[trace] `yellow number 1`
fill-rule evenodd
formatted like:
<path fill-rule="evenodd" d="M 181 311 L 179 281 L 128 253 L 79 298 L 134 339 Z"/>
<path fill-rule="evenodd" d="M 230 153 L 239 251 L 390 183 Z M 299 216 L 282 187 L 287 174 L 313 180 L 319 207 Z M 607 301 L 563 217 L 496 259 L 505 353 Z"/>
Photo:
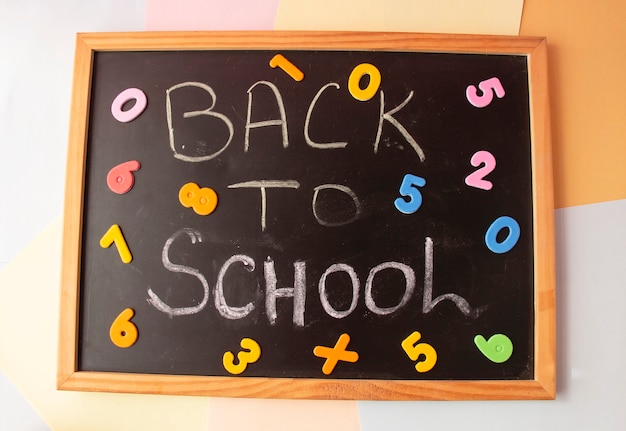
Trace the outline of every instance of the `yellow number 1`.
<path fill-rule="evenodd" d="M 122 261 L 126 264 L 130 263 L 132 260 L 132 255 L 125 240 L 120 228 L 118 224 L 113 224 L 103 236 L 100 240 L 100 245 L 102 248 L 106 248 L 110 247 L 114 242 L 119 254 Z"/>

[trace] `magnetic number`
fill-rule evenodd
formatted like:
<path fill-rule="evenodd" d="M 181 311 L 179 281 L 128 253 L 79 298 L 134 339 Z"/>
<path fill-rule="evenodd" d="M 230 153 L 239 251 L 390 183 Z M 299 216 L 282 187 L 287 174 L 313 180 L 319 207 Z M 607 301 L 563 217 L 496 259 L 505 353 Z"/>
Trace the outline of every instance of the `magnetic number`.
<path fill-rule="evenodd" d="M 215 209 L 218 202 L 218 198 L 216 192 L 210 188 L 201 188 L 196 184 L 191 182 L 182 186 L 179 192 L 179 200 L 182 205 L 187 208 L 192 208 L 198 215 L 210 215 Z"/>
<path fill-rule="evenodd" d="M 520 227 L 516 220 L 508 216 L 501 216 L 492 223 L 485 234 L 485 242 L 488 248 L 493 252 L 499 254 L 505 253 L 511 250 L 517 243 L 520 237 Z M 502 241 L 498 242 L 497 237 L 500 231 L 506 228 L 509 230 L 507 237 Z"/>
<path fill-rule="evenodd" d="M 490 152 L 483 150 L 475 153 L 471 158 L 470 162 L 473 167 L 478 167 L 482 164 L 483 166 L 469 175 L 465 179 L 465 183 L 469 186 L 485 190 L 491 190 L 493 186 L 492 182 L 484 179 L 485 175 L 486 176 L 494 170 L 496 166 L 496 159 Z"/>
<path fill-rule="evenodd" d="M 243 373 L 249 364 L 256 362 L 260 358 L 261 352 L 259 344 L 254 340 L 250 338 L 243 338 L 240 343 L 241 348 L 246 350 L 240 351 L 237 355 L 237 364 L 234 363 L 235 355 L 229 351 L 225 352 L 223 356 L 223 367 L 230 373 L 236 375 Z"/>
<path fill-rule="evenodd" d="M 505 95 L 505 91 L 500 81 L 497 77 L 494 77 L 480 82 L 478 86 L 482 93 L 482 95 L 478 96 L 476 87 L 473 85 L 469 85 L 466 90 L 466 96 L 468 101 L 474 106 L 480 108 L 486 107 L 492 102 L 494 94 L 499 98 L 503 98 Z"/>
<path fill-rule="evenodd" d="M 140 163 L 136 159 L 120 164 L 112 168 L 107 175 L 107 184 L 111 191 L 118 194 L 123 194 L 128 192 L 134 186 L 134 177 L 133 172 L 138 170 L 140 167 Z"/>
<path fill-rule="evenodd" d="M 356 99 L 360 101 L 367 101 L 374 97 L 381 83 L 381 75 L 379 70 L 374 65 L 366 63 L 362 63 L 355 67 L 349 76 L 348 87 L 350 94 Z M 366 88 L 361 89 L 359 84 L 361 79 L 364 75 L 369 75 L 369 82 Z"/>
<path fill-rule="evenodd" d="M 399 193 L 403 196 L 408 198 L 408 201 L 400 197 L 393 202 L 397 210 L 405 214 L 411 214 L 417 211 L 420 207 L 422 203 L 422 196 L 418 187 L 423 187 L 426 183 L 425 178 L 410 174 L 406 174 L 404 177 L 399 189 Z"/>
<path fill-rule="evenodd" d="M 134 315 L 134 310 L 131 308 L 126 308 L 118 315 L 111 325 L 109 333 L 111 341 L 119 348 L 128 348 L 135 344 L 138 337 L 138 328 L 130 321 Z"/>
<path fill-rule="evenodd" d="M 420 356 L 423 355 L 424 359 L 416 363 L 415 368 L 418 372 L 423 373 L 431 370 L 435 366 L 437 359 L 437 354 L 435 349 L 430 345 L 426 343 L 417 343 L 421 338 L 421 334 L 417 331 L 415 331 L 402 341 L 401 346 L 409 358 L 413 361 L 417 361 Z"/>
<path fill-rule="evenodd" d="M 330 375 L 337 365 L 339 361 L 343 361 L 351 363 L 358 362 L 359 356 L 356 351 L 348 351 L 347 347 L 350 341 L 350 336 L 346 332 L 340 335 L 334 347 L 330 347 L 318 345 L 312 350 L 315 356 L 326 359 L 322 367 L 322 372 L 326 375 Z"/>
<path fill-rule="evenodd" d="M 513 352 L 513 344 L 509 337 L 503 334 L 494 334 L 487 341 L 483 335 L 476 335 L 474 339 L 475 344 L 483 355 L 491 361 L 495 363 L 502 363 L 507 361 L 511 356 Z"/>
<path fill-rule="evenodd" d="M 296 81 L 302 81 L 304 78 L 304 73 L 296 66 L 281 54 L 276 54 L 269 62 L 270 67 L 274 68 L 278 67 L 286 73 Z"/>
<path fill-rule="evenodd" d="M 100 246 L 103 248 L 109 248 L 114 242 L 120 257 L 123 263 L 127 264 L 132 261 L 132 255 L 125 240 L 120 228 L 118 224 L 113 224 L 107 231 L 100 240 Z"/>
<path fill-rule="evenodd" d="M 145 109 L 147 105 L 147 98 L 144 92 L 137 88 L 128 88 L 120 93 L 113 101 L 111 107 L 111 112 L 114 118 L 121 122 L 130 122 L 139 116 Z M 126 111 L 122 110 L 123 105 L 133 99 L 135 100 L 135 104 L 131 108 Z"/>

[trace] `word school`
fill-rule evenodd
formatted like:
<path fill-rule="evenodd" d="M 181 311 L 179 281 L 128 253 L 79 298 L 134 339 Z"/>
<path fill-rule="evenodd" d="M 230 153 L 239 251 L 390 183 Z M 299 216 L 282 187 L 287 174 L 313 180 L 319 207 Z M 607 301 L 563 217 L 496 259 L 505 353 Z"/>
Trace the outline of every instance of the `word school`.
<path fill-rule="evenodd" d="M 371 269 L 366 279 L 364 290 L 364 299 L 367 309 L 379 316 L 390 315 L 405 307 L 414 293 L 416 286 L 416 272 L 409 266 L 401 262 L 389 261 L 380 264 Z M 321 305 L 327 314 L 336 319 L 341 319 L 350 315 L 358 306 L 361 283 L 355 269 L 346 263 L 337 263 L 328 267 L 320 278 L 317 286 Z M 279 287 L 273 260 L 269 255 L 263 263 L 263 276 L 265 287 L 265 312 L 270 325 L 277 324 L 277 300 L 289 298 L 293 299 L 293 324 L 302 328 L 305 324 L 305 305 L 307 294 L 306 263 L 302 261 L 295 261 L 293 287 Z M 170 256 L 170 248 L 174 241 L 186 237 L 193 244 L 201 243 L 204 239 L 199 231 L 188 228 L 183 228 L 173 234 L 166 242 L 162 251 L 162 264 L 168 271 L 187 274 L 197 279 L 203 288 L 203 298 L 196 306 L 182 307 L 171 307 L 160 298 L 152 289 L 148 289 L 148 302 L 158 310 L 170 316 L 177 316 L 195 314 L 203 310 L 209 302 L 210 287 L 207 279 L 198 269 L 172 262 Z M 259 305 L 253 302 L 237 307 L 228 304 L 225 297 L 225 290 L 229 287 L 224 284 L 225 275 L 233 265 L 240 264 L 250 273 L 256 271 L 257 265 L 254 259 L 244 254 L 235 254 L 225 261 L 219 270 L 213 293 L 215 308 L 222 317 L 233 320 L 245 318 Z M 422 310 L 424 314 L 431 312 L 441 301 L 451 301 L 467 317 L 476 318 L 485 307 L 473 308 L 462 296 L 452 293 L 443 294 L 433 299 L 433 275 L 434 271 L 433 250 L 433 240 L 426 236 L 425 241 L 424 286 Z M 388 307 L 382 307 L 377 304 L 373 292 L 373 286 L 378 273 L 389 270 L 400 271 L 404 277 L 404 293 L 398 304 Z M 329 299 L 326 280 L 332 273 L 347 273 L 351 284 L 352 294 L 350 306 L 344 310 L 334 308 Z"/>

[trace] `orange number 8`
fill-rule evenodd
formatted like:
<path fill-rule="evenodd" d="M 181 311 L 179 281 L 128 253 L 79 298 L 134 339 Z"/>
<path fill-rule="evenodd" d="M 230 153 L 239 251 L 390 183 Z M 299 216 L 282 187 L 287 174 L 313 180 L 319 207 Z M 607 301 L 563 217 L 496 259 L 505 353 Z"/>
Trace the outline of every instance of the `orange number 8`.
<path fill-rule="evenodd" d="M 192 208 L 198 215 L 209 215 L 214 211 L 217 205 L 218 199 L 216 192 L 210 188 L 201 188 L 196 184 L 191 182 L 182 186 L 179 192 L 179 200 L 182 205 L 187 208 Z"/>

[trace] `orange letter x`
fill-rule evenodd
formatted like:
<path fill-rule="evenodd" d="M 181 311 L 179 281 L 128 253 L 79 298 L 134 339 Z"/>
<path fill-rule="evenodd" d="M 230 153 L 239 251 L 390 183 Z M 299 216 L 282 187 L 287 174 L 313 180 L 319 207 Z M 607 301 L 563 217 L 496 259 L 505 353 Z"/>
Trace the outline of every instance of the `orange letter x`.
<path fill-rule="evenodd" d="M 322 346 L 316 346 L 313 351 L 314 355 L 323 358 L 327 358 L 322 368 L 322 372 L 327 375 L 331 374 L 339 360 L 353 363 L 357 361 L 359 357 L 357 352 L 353 351 L 347 351 L 346 348 L 350 340 L 349 335 L 344 333 L 339 338 L 336 344 L 333 348 Z"/>

